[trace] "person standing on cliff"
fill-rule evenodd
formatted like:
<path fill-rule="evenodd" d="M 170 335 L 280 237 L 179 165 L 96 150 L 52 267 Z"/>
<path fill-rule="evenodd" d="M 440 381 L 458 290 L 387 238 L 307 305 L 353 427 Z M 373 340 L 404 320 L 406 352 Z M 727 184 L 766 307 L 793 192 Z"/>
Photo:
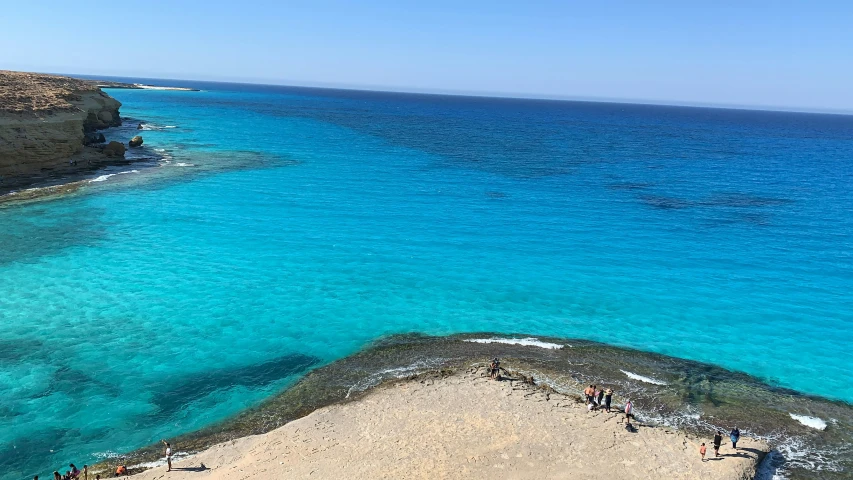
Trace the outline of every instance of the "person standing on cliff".
<path fill-rule="evenodd" d="M 164 454 L 166 458 L 167 464 L 167 472 L 171 471 L 172 465 L 171 459 L 172 455 L 172 450 L 169 442 L 164 441 L 166 440 L 161 440 L 161 441 L 164 445 Z"/>
<path fill-rule="evenodd" d="M 706 448 L 706 446 L 704 442 L 702 442 L 699 450 L 701 457 L 702 461 L 705 462 Z"/>
<path fill-rule="evenodd" d="M 735 427 L 730 433 L 730 440 L 731 438 L 733 448 L 737 451 L 737 444 L 739 440 L 740 436 L 740 432 L 738 428 L 735 425 Z"/>
<path fill-rule="evenodd" d="M 604 404 L 606 412 L 609 413 L 611 412 L 611 403 L 612 399 L 613 391 L 611 388 L 607 388 L 604 394 Z"/>
<path fill-rule="evenodd" d="M 626 422 L 626 426 L 630 426 L 631 424 L 631 418 L 634 416 L 633 411 L 633 404 L 630 399 L 629 399 L 625 405 L 624 410 Z"/>
<path fill-rule="evenodd" d="M 719 450 L 722 443 L 722 433 L 721 431 L 717 431 L 714 437 L 713 441 L 715 453 L 715 457 L 719 457 Z"/>

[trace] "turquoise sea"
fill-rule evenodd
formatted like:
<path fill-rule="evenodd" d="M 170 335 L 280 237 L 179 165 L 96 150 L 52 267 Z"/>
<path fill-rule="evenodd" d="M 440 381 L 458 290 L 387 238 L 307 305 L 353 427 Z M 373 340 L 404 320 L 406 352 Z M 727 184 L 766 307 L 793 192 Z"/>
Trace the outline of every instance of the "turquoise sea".
<path fill-rule="evenodd" d="M 223 84 L 191 83 L 202 92 L 110 89 L 129 127 L 107 135 L 126 141 L 143 122 L 144 153 L 163 158 L 161 168 L 121 167 L 69 198 L 0 207 L 0 470 L 15 478 L 46 474 L 73 460 L 78 466 L 220 421 L 280 390 L 308 370 L 352 353 L 385 334 L 416 332 L 434 335 L 485 331 L 586 339 L 709 363 L 758 377 L 770 384 L 849 403 L 853 396 L 853 116 L 619 104 L 441 96 Z"/>

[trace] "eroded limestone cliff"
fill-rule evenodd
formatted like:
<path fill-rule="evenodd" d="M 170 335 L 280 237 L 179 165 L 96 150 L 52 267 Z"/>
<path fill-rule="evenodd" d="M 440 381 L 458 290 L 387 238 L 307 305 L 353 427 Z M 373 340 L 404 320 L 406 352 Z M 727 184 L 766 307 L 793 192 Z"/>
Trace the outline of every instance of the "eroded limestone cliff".
<path fill-rule="evenodd" d="M 86 134 L 101 129 L 122 124 L 119 113 L 120 103 L 102 91 L 94 84 L 87 81 L 58 76 L 20 72 L 0 71 L 0 187 L 23 186 L 53 174 L 60 175 L 78 163 L 71 157 L 83 154 Z M 101 154 L 91 149 L 86 149 L 91 156 Z"/>

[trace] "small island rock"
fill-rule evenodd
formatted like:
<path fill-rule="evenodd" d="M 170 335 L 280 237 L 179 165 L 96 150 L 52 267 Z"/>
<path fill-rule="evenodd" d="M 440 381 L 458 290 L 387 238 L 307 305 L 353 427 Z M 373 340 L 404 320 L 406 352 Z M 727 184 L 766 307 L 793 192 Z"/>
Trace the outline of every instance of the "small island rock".
<path fill-rule="evenodd" d="M 129 146 L 132 147 L 138 147 L 142 145 L 143 143 L 143 139 L 141 136 L 137 135 L 132 138 L 129 142 Z"/>

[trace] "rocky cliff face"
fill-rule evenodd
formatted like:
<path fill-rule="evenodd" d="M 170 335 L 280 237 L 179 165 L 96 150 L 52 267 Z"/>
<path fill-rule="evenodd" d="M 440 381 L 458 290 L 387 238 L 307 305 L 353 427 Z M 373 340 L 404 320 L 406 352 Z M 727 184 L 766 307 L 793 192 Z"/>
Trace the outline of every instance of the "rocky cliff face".
<path fill-rule="evenodd" d="M 0 71 L 0 187 L 21 186 L 52 174 L 60 175 L 72 165 L 71 158 L 84 152 L 84 142 L 87 138 L 86 134 L 101 129 L 122 124 L 119 113 L 120 103 L 89 82 L 65 77 L 17 72 Z"/>

